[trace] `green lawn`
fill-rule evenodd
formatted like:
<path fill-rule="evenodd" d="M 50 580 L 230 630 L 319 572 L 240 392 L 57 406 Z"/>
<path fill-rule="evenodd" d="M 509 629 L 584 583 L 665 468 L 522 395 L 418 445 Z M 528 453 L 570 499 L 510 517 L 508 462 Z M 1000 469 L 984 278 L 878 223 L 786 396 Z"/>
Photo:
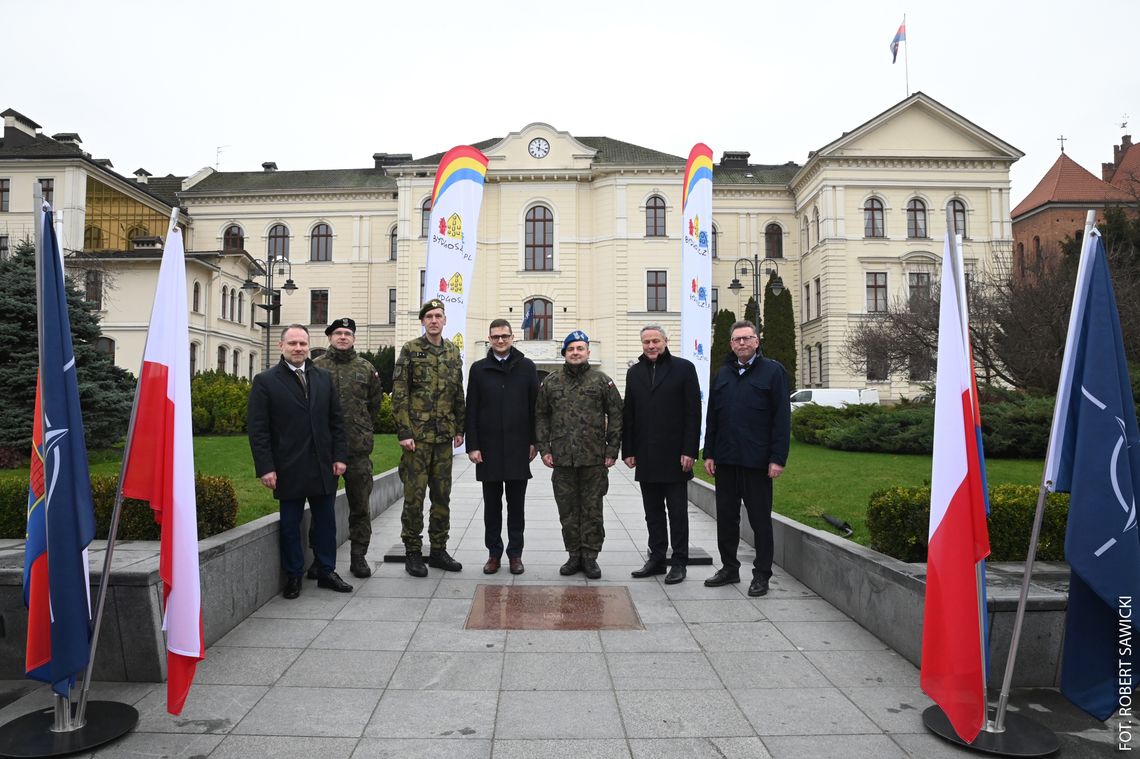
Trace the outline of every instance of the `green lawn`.
<path fill-rule="evenodd" d="M 922 486 L 929 483 L 931 471 L 931 456 L 898 455 L 840 451 L 801 443 L 792 440 L 787 469 L 775 485 L 774 511 L 818 529 L 833 530 L 818 514 L 822 512 L 846 520 L 855 530 L 852 540 L 865 545 L 868 541 L 865 513 L 870 493 L 891 486 Z M 988 484 L 1039 484 L 1042 473 L 1043 461 L 992 459 L 986 462 Z M 712 482 L 703 469 L 703 461 L 698 461 L 696 471 L 701 479 Z"/>
<path fill-rule="evenodd" d="M 194 438 L 195 466 L 197 471 L 229 477 L 232 481 L 239 503 L 237 522 L 243 524 L 278 509 L 270 491 L 263 487 L 255 475 L 248 440 L 244 435 L 227 436 L 199 436 Z M 401 453 L 394 434 L 376 436 L 372 459 L 375 472 L 379 473 L 397 466 Z M 90 457 L 90 470 L 92 474 L 105 474 L 118 475 L 121 464 L 121 449 L 91 452 Z M 0 478 L 27 478 L 27 469 L 0 471 Z"/>

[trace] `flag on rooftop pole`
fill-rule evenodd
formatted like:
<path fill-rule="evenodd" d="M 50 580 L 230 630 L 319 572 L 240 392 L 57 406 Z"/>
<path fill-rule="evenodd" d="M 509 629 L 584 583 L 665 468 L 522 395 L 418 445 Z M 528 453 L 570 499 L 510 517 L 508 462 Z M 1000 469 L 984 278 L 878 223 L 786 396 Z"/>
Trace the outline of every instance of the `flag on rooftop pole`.
<path fill-rule="evenodd" d="M 701 401 L 701 425 L 700 439 L 702 447 L 707 406 L 712 323 L 711 299 L 712 265 L 711 260 L 712 218 L 713 153 L 707 145 L 698 142 L 691 150 L 685 169 L 682 191 L 681 277 L 682 287 L 681 310 L 681 356 L 692 362 L 697 369 Z"/>
<path fill-rule="evenodd" d="M 978 410 L 969 342 L 962 255 L 950 229 L 944 246 L 938 341 L 934 435 L 928 551 L 920 682 L 922 688 L 940 707 L 961 739 L 972 743 L 986 722 L 984 651 L 978 564 L 989 554 L 984 484 L 978 429 Z"/>
<path fill-rule="evenodd" d="M 1071 571 L 1061 676 L 1061 693 L 1076 705 L 1103 721 L 1118 708 L 1118 645 L 1125 626 L 1132 630 L 1133 609 L 1140 601 L 1140 539 L 1137 532 L 1136 493 L 1140 486 L 1140 441 L 1121 328 L 1103 241 L 1095 228 L 1084 237 L 1044 477 L 1051 490 L 1071 493 L 1065 551 Z"/>
<path fill-rule="evenodd" d="M 900 25 L 890 45 L 890 49 L 892 54 L 892 65 L 897 61 L 897 54 L 899 49 L 900 43 L 905 42 L 906 38 L 906 31 L 905 16 L 903 21 Z"/>
<path fill-rule="evenodd" d="M 28 610 L 26 676 L 51 684 L 56 694 L 67 697 L 78 673 L 84 671 L 90 658 L 91 618 L 87 548 L 95 535 L 95 521 L 63 270 L 50 206 L 44 203 L 37 221 L 42 229 L 37 252 L 40 351 L 33 436 L 24 567 L 24 600 Z"/>
<path fill-rule="evenodd" d="M 123 495 L 149 501 L 156 522 L 161 526 L 160 571 L 164 594 L 164 629 L 166 633 L 168 671 L 167 710 L 173 714 L 180 714 L 193 680 L 197 663 L 204 658 L 201 612 L 194 460 L 191 420 L 188 313 L 184 247 L 181 232 L 173 223 L 165 244 L 137 394 L 137 408 L 132 437 L 127 444 Z"/>

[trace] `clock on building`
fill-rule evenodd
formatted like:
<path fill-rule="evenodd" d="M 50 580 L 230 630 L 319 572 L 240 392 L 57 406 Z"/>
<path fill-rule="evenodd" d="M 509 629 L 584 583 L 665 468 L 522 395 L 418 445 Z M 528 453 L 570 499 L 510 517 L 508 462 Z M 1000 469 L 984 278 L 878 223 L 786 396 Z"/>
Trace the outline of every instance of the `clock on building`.
<path fill-rule="evenodd" d="M 548 155 L 550 148 L 549 142 L 545 138 L 538 137 L 529 142 L 528 151 L 531 156 L 537 159 L 542 159 Z"/>

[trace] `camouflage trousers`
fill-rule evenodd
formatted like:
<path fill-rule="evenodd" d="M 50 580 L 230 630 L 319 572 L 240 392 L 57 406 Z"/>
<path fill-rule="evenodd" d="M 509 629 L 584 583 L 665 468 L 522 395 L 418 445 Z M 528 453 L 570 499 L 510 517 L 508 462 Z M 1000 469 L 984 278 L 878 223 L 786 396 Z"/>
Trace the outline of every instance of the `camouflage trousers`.
<path fill-rule="evenodd" d="M 603 523 L 603 497 L 608 491 L 608 469 L 603 465 L 576 467 L 555 467 L 552 473 L 552 486 L 560 517 L 565 548 L 569 554 L 578 554 L 585 558 L 596 558 L 602 547 L 605 535 Z"/>
<path fill-rule="evenodd" d="M 349 513 L 348 519 L 351 555 L 365 556 L 369 547 L 372 530 L 371 524 L 370 500 L 373 484 L 372 462 L 368 455 L 350 455 L 346 464 L 346 470 L 343 476 Z M 309 535 L 310 546 L 315 545 L 316 536 L 314 523 L 310 522 Z"/>
<path fill-rule="evenodd" d="M 399 471 L 404 490 L 401 538 L 408 552 L 422 552 L 423 506 L 425 491 L 430 492 L 431 506 L 429 515 L 428 534 L 431 549 L 445 549 L 449 537 L 450 517 L 450 499 L 454 451 L 451 441 L 441 443 L 429 443 L 417 442 L 415 451 L 404 451 L 400 460 Z"/>

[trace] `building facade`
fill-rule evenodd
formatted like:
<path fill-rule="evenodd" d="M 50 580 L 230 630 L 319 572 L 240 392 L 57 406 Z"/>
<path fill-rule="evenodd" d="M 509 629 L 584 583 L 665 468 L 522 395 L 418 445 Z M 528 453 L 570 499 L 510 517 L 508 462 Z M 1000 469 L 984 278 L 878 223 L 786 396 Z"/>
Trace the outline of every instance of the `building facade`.
<path fill-rule="evenodd" d="M 805 164 L 754 165 L 744 151 L 724 151 L 714 171 L 711 305 L 742 315 L 753 288 L 729 289 L 734 280 L 750 283 L 754 261 L 778 273 L 793 297 L 797 318 L 797 386 L 877 387 L 885 399 L 915 394 L 925 375 L 885 376 L 871 360 L 848 357 L 842 347 L 852 325 L 891 302 L 931 290 L 937 281 L 947 209 L 963 234 L 969 271 L 1008 271 L 1012 244 L 1009 210 L 1009 167 L 1022 153 L 926 95 L 917 93 L 809 155 Z M 537 121 L 505 136 L 472 143 L 490 159 L 477 233 L 478 248 L 465 332 L 474 340 L 494 317 L 510 319 L 521 349 L 547 372 L 561 364 L 560 339 L 574 328 L 591 335 L 592 360 L 615 378 L 640 354 L 639 328 L 648 322 L 664 325 L 679 346 L 681 283 L 680 256 L 683 158 L 608 137 L 577 136 Z M 201 368 L 215 368 L 215 358 L 244 376 L 266 355 L 260 321 L 308 324 L 319 347 L 324 326 L 332 318 L 351 315 L 358 323 L 357 347 L 366 351 L 399 344 L 419 334 L 430 197 L 441 152 L 430 157 L 377 153 L 370 168 L 308 171 L 280 170 L 270 161 L 258 172 L 203 171 L 179 181 L 176 196 L 189 220 L 188 254 L 201 269 L 192 282 L 223 304 L 200 320 Z M 274 270 L 276 291 L 288 280 L 296 288 L 279 293 L 280 310 L 253 314 L 254 302 L 268 302 L 266 268 Z M 468 363 L 484 354 L 486 342 L 468 342 Z M 104 322 L 108 334 L 116 323 L 117 311 Z M 521 328 L 527 311 L 535 315 L 526 331 Z"/>

